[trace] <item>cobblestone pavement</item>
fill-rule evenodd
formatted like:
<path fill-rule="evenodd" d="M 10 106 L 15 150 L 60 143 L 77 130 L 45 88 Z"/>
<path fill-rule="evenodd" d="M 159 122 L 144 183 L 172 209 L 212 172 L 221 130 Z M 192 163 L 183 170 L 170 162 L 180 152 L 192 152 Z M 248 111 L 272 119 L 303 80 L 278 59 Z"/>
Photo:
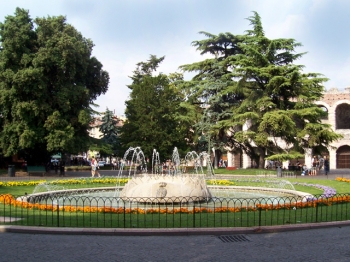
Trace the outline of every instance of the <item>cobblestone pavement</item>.
<path fill-rule="evenodd" d="M 273 233 L 239 234 L 230 235 L 232 241 L 224 242 L 217 236 L 210 235 L 192 236 L 114 236 L 92 235 L 66 235 L 46 234 L 0 233 L 0 261 L 4 262 L 21 261 L 48 261 L 52 262 L 59 261 L 95 261 L 136 261 L 140 262 L 147 261 L 199 261 L 203 262 L 210 261 L 306 261 L 350 261 L 350 250 L 349 246 L 350 232 L 350 226 Z"/>

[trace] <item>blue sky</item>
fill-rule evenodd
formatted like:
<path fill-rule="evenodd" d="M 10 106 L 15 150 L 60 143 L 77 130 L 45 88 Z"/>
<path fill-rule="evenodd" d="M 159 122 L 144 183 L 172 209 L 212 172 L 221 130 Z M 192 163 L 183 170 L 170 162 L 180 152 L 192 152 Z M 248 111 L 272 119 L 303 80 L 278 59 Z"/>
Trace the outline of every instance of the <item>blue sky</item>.
<path fill-rule="evenodd" d="M 216 34 L 223 32 L 230 32 L 234 34 L 243 34 L 245 30 L 250 29 L 249 22 L 245 19 L 252 15 L 251 11 L 257 11 L 261 17 L 266 37 L 273 38 L 293 38 L 303 45 L 296 51 L 308 53 L 296 63 L 305 65 L 304 72 L 315 72 L 323 74 L 330 80 L 324 84 L 327 89 L 335 87 L 341 90 L 350 85 L 349 75 L 350 71 L 350 1 L 346 0 L 166 0 L 59 0 L 52 1 L 35 0 L 0 0 L 0 21 L 4 22 L 6 16 L 14 14 L 16 7 L 27 9 L 32 18 L 63 15 L 67 17 L 67 22 L 73 25 L 83 36 L 92 40 L 95 45 L 93 53 L 110 74 L 110 80 L 109 91 L 104 95 L 99 97 L 96 102 L 100 107 L 96 109 L 103 112 L 107 107 L 118 115 L 124 115 L 125 102 L 128 98 L 129 92 L 127 85 L 131 83 L 130 78 L 137 62 L 148 60 L 150 54 L 166 57 L 158 72 L 169 73 L 177 71 L 180 65 L 195 62 L 204 59 L 190 43 L 203 38 L 198 31 L 204 31 Z M 191 76 L 185 75 L 186 79 Z"/>

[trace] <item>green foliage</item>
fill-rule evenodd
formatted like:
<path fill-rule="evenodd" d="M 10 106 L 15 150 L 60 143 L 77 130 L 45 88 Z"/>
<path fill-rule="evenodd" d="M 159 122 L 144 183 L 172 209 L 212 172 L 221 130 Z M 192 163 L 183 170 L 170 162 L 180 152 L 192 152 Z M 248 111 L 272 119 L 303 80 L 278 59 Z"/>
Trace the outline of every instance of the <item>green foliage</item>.
<path fill-rule="evenodd" d="M 107 72 L 102 69 L 102 64 L 95 58 L 91 56 L 93 45 L 92 41 L 83 37 L 74 27 L 66 23 L 66 18 L 62 16 L 31 19 L 27 10 L 17 8 L 14 16 L 7 16 L 4 23 L 0 23 L 0 107 L 2 118 L 0 130 L 0 146 L 4 155 L 24 154 L 36 158 L 43 158 L 53 152 L 64 151 L 72 153 L 84 150 L 88 147 L 88 130 L 91 117 L 91 104 L 98 96 L 105 93 L 108 89 L 109 77 Z"/>
<path fill-rule="evenodd" d="M 107 108 L 103 115 L 102 120 L 102 122 L 99 128 L 99 129 L 102 134 L 101 138 L 102 142 L 106 144 L 106 147 L 109 149 L 106 151 L 113 152 L 108 155 L 116 154 L 118 153 L 118 149 L 120 149 L 119 129 L 117 125 L 119 120 L 115 118 L 112 111 L 111 111 Z"/>
<path fill-rule="evenodd" d="M 189 95 L 188 103 L 202 103 L 206 109 L 203 114 L 211 117 L 206 120 L 210 125 L 210 135 L 216 149 L 225 147 L 242 149 L 263 168 L 266 156 L 284 159 L 295 157 L 296 153 L 303 154 L 305 149 L 324 150 L 334 141 L 342 137 L 333 131 L 330 126 L 322 123 L 321 118 L 324 113 L 315 103 L 322 97 L 323 83 L 328 80 L 321 74 L 303 72 L 303 66 L 294 64 L 296 60 L 302 57 L 305 53 L 297 53 L 296 49 L 302 45 L 293 39 L 270 39 L 265 36 L 259 15 L 255 11 L 249 19 L 252 28 L 243 35 L 233 35 L 229 33 L 222 33 L 218 35 L 202 32 L 206 39 L 192 43 L 203 54 L 210 54 L 214 56 L 203 61 L 181 66 L 184 71 L 196 72 L 196 76 L 183 87 Z"/>
<path fill-rule="evenodd" d="M 131 78 L 133 81 L 129 88 L 131 89 L 130 100 L 126 101 L 126 111 L 125 113 L 127 120 L 121 129 L 121 140 L 124 151 L 130 147 L 135 147 L 140 146 L 145 154 L 150 158 L 154 148 L 158 151 L 161 158 L 170 158 L 174 147 L 178 148 L 180 154 L 186 151 L 189 147 L 187 142 L 190 138 L 190 127 L 188 118 L 186 118 L 186 108 L 182 106 L 183 98 L 177 87 L 177 81 L 182 81 L 182 76 L 178 74 L 171 74 L 169 77 L 161 73 L 157 75 L 152 75 L 164 58 L 165 57 L 158 58 L 152 55 L 147 62 L 142 62 L 137 64 L 137 68 Z"/>

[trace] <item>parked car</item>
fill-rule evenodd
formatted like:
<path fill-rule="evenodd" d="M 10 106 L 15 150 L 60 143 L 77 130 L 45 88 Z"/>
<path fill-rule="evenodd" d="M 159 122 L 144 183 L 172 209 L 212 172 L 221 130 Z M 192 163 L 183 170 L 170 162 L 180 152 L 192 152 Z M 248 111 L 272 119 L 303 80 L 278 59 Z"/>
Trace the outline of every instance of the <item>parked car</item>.
<path fill-rule="evenodd" d="M 106 165 L 106 161 L 99 161 L 98 164 L 99 167 L 102 167 Z"/>

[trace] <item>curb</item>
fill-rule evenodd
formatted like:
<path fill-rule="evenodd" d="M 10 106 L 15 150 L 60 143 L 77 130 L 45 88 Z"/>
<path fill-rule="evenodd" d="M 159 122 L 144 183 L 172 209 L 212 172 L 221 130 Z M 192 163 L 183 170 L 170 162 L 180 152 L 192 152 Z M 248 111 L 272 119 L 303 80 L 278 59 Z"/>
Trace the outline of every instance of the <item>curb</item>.
<path fill-rule="evenodd" d="M 17 226 L 9 225 L 11 226 L 0 226 L 0 233 L 15 233 L 38 234 L 52 234 L 75 235 L 99 235 L 122 236 L 181 236 L 204 235 L 221 235 L 244 234 L 251 234 L 274 233 L 290 231 L 294 231 L 316 229 L 334 227 L 339 227 L 350 226 L 350 220 L 345 221 L 325 222 L 310 224 L 284 225 L 280 226 L 245 227 L 231 228 L 188 228 L 180 229 L 182 228 L 160 229 L 134 229 L 130 228 L 126 229 L 104 228 L 63 228 L 41 227 Z"/>

